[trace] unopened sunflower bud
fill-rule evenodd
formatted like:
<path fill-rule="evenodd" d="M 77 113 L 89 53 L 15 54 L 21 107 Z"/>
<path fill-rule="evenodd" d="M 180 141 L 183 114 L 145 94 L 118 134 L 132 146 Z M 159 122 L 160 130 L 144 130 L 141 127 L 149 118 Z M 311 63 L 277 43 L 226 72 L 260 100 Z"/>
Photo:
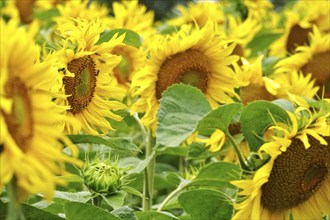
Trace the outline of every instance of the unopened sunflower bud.
<path fill-rule="evenodd" d="M 109 161 L 104 162 L 96 161 L 91 163 L 86 163 L 84 168 L 83 169 L 82 173 L 85 185 L 92 191 L 100 193 L 110 193 L 114 192 L 122 185 L 121 182 L 122 175 L 119 167 L 118 167 L 117 163 L 111 165 Z"/>

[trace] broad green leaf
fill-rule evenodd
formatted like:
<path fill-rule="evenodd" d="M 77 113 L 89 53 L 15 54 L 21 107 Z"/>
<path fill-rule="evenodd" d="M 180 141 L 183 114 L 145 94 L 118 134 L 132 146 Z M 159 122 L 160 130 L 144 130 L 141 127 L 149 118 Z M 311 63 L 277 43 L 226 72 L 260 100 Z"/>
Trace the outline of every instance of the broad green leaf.
<path fill-rule="evenodd" d="M 158 147 L 156 149 L 156 154 L 159 155 L 170 155 L 181 156 L 185 157 L 186 156 L 188 152 L 188 148 L 184 146 L 180 146 L 173 148 L 174 147 L 169 147 L 158 145 Z"/>
<path fill-rule="evenodd" d="M 277 105 L 267 101 L 263 101 L 259 100 L 260 101 L 255 101 L 246 106 L 243 110 L 240 118 L 241 128 L 243 132 L 244 136 L 248 143 L 251 151 L 256 152 L 263 143 L 263 139 L 262 139 L 264 132 L 269 126 L 274 125 L 274 121 L 279 122 L 290 123 L 289 115 L 287 113 L 284 109 Z"/>
<path fill-rule="evenodd" d="M 111 213 L 123 220 L 138 220 L 134 213 L 134 209 L 131 208 L 127 206 L 122 206 L 124 207 L 121 207 L 112 211 Z"/>
<path fill-rule="evenodd" d="M 193 142 L 188 146 L 188 156 L 187 158 L 191 160 L 196 159 L 204 159 L 209 158 L 218 154 L 217 152 L 210 152 L 205 145 L 205 143 Z"/>
<path fill-rule="evenodd" d="M 24 215 L 27 220 L 62 220 L 65 218 L 62 218 L 57 215 L 55 215 L 51 213 L 41 209 L 39 209 L 30 205 L 24 204 L 22 204 L 22 208 Z"/>
<path fill-rule="evenodd" d="M 146 167 L 154 156 L 155 154 L 154 150 L 152 153 L 152 154 L 147 157 L 143 160 L 140 160 L 138 164 L 136 165 L 134 169 L 131 169 L 126 172 L 130 174 L 135 173 L 141 173 Z"/>
<path fill-rule="evenodd" d="M 134 188 L 129 186 L 122 186 L 121 189 L 122 190 L 133 195 L 140 196 L 138 197 L 144 198 L 144 196 L 141 192 Z"/>
<path fill-rule="evenodd" d="M 51 27 L 55 22 L 54 21 L 53 17 L 59 16 L 60 14 L 57 8 L 55 7 L 54 7 L 49 10 L 38 10 L 33 13 L 33 18 L 34 18 L 42 22 L 43 26 L 47 28 Z"/>
<path fill-rule="evenodd" d="M 65 210 L 66 218 L 69 220 L 78 220 L 76 219 L 83 220 L 92 220 L 90 219 L 97 220 L 120 220 L 120 219 L 109 212 L 90 204 L 75 202 L 69 202 L 65 204 Z"/>
<path fill-rule="evenodd" d="M 238 165 L 232 164 L 233 163 L 221 162 L 215 162 L 207 165 L 200 170 L 197 175 L 196 178 L 191 181 L 188 185 L 189 186 L 205 186 L 226 187 L 233 188 L 234 186 L 229 183 L 230 181 L 235 180 L 239 180 L 241 171 Z"/>
<path fill-rule="evenodd" d="M 203 119 L 198 122 L 197 130 L 200 131 L 208 130 L 213 129 L 219 129 L 225 132 L 225 134 L 228 130 L 228 127 L 235 115 L 236 115 L 240 112 L 242 108 L 242 104 L 240 103 L 233 103 L 221 106 L 207 114 Z"/>
<path fill-rule="evenodd" d="M 295 108 L 294 110 L 294 105 L 289 100 L 285 99 L 277 99 L 271 102 L 279 106 L 285 110 L 287 111 L 294 112 Z"/>
<path fill-rule="evenodd" d="M 117 192 L 107 196 L 101 195 L 105 202 L 114 209 L 116 209 L 122 206 L 123 206 L 126 195 L 127 194 L 123 191 L 117 191 Z"/>
<path fill-rule="evenodd" d="M 251 57 L 256 56 L 257 56 L 259 52 L 264 52 L 269 46 L 272 43 L 276 40 L 281 36 L 282 36 L 282 33 L 274 32 L 273 32 L 269 30 L 261 30 L 260 32 L 256 34 L 252 41 L 251 40 L 247 46 L 247 47 L 252 49 L 252 51 L 250 55 Z"/>
<path fill-rule="evenodd" d="M 177 220 L 179 219 L 172 214 L 167 212 L 146 211 L 148 212 L 137 211 L 139 212 L 135 212 L 135 213 L 139 220 Z"/>
<path fill-rule="evenodd" d="M 74 202 L 80 202 L 84 203 L 91 199 L 90 198 L 91 194 L 89 191 L 73 192 L 55 191 L 55 193 L 54 198 L 58 198 L 63 199 Z"/>
<path fill-rule="evenodd" d="M 95 144 L 99 144 L 104 145 L 118 151 L 133 154 L 140 151 L 140 150 L 137 146 L 133 144 L 131 138 L 127 137 L 118 137 L 114 138 L 104 137 L 89 135 L 68 135 L 68 136 L 73 143 L 77 144 L 84 143 Z"/>
<path fill-rule="evenodd" d="M 214 190 L 204 189 L 195 189 L 197 190 L 192 190 L 184 192 L 180 195 L 178 199 L 180 204 L 187 213 L 191 215 L 191 219 L 198 220 L 220 220 L 231 219 L 232 214 L 233 212 L 233 208 L 228 198 L 225 197 L 222 192 Z"/>
<path fill-rule="evenodd" d="M 131 46 L 138 48 L 141 46 L 142 42 L 141 43 L 141 38 L 138 33 L 135 32 L 131 30 L 125 29 L 114 29 L 112 30 L 103 32 L 100 36 L 100 38 L 96 44 L 100 44 L 104 42 L 108 42 L 114 35 L 118 33 L 118 37 L 119 36 L 123 34 L 126 34 L 124 39 L 123 42 L 124 43 Z"/>
<path fill-rule="evenodd" d="M 173 147 L 180 145 L 180 143 L 190 136 L 196 128 L 197 122 L 207 114 L 211 109 L 211 108 L 206 98 L 202 92 L 198 89 L 194 87 L 188 85 L 180 84 L 175 84 L 167 89 L 162 95 L 162 97 L 160 100 L 160 107 L 157 115 L 158 117 L 158 127 L 156 132 L 156 136 L 157 144 Z"/>

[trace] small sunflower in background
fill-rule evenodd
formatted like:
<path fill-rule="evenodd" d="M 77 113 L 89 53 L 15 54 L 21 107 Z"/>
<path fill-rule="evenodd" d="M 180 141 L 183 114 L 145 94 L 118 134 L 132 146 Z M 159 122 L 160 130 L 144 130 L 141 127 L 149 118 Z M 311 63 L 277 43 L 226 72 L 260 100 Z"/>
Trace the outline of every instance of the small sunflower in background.
<path fill-rule="evenodd" d="M 94 19 L 98 19 L 102 22 L 100 22 L 103 26 L 107 26 L 108 24 L 109 19 L 108 14 L 109 16 L 109 10 L 106 6 L 100 5 L 97 1 L 79 0 L 80 1 L 74 0 L 66 0 L 60 4 L 56 4 L 56 8 L 58 9 L 59 13 L 59 15 L 53 18 L 57 25 L 57 27 L 60 27 L 68 22 L 75 22 L 72 18 L 77 19 L 85 19 L 89 21 L 96 20 Z"/>
<path fill-rule="evenodd" d="M 320 219 L 324 216 L 329 214 L 329 205 L 330 197 L 329 193 L 330 179 L 330 144 L 329 103 L 323 100 L 321 110 L 312 112 L 307 108 L 302 107 L 298 107 L 294 113 L 288 112 L 291 122 L 287 124 L 279 123 L 267 129 L 271 134 L 266 143 L 263 144 L 258 151 L 260 158 L 264 158 L 265 153 L 269 155 L 270 159 L 260 168 L 253 174 L 252 179 L 248 178 L 231 183 L 243 190 L 238 193 L 238 203 L 234 204 L 234 207 L 237 211 L 232 219 L 289 219 L 291 214 L 294 219 Z"/>
<path fill-rule="evenodd" d="M 115 47 L 111 53 L 116 55 L 121 56 L 122 60 L 121 61 L 114 69 L 115 84 L 120 87 L 124 89 L 128 92 L 133 77 L 136 73 L 137 72 L 143 68 L 146 55 L 145 54 L 142 48 L 138 48 L 128 45 L 124 44 L 126 45 L 119 45 Z"/>
<path fill-rule="evenodd" d="M 256 34 L 260 31 L 261 27 L 261 23 L 253 17 L 252 16 L 248 16 L 244 21 L 242 21 L 234 16 L 229 15 L 228 18 L 228 26 L 227 26 L 225 31 L 228 38 L 229 39 L 233 40 L 236 42 L 236 46 L 234 49 L 233 54 L 242 57 L 247 57 L 250 55 L 250 51 L 247 47 L 248 43 L 254 38 Z"/>
<path fill-rule="evenodd" d="M 112 8 L 113 10 L 113 17 L 109 17 L 109 23 L 107 26 L 109 29 L 124 28 L 131 30 L 137 33 L 142 36 L 143 40 L 143 47 L 148 47 L 146 46 L 150 44 L 151 40 L 156 33 L 156 29 L 153 28 L 154 22 L 154 11 L 147 11 L 147 7 L 137 2 L 139 1 L 124 1 L 120 2 L 113 2 Z"/>
<path fill-rule="evenodd" d="M 180 5 L 176 6 L 176 10 L 179 12 L 179 16 L 173 18 L 168 20 L 166 23 L 169 25 L 173 26 L 177 26 L 179 27 L 184 24 L 195 24 L 195 23 L 200 27 L 202 27 L 207 24 L 208 20 L 209 19 L 210 19 L 214 20 L 216 24 L 221 25 L 225 23 L 226 19 L 223 11 L 223 7 L 222 3 L 218 2 L 206 1 L 199 1 L 196 3 L 192 2 L 188 2 L 188 3 L 187 7 Z"/>
<path fill-rule="evenodd" d="M 318 95 L 321 96 L 323 95 L 323 86 L 325 90 L 324 97 L 330 97 L 330 68 L 329 64 L 330 56 L 330 47 L 329 49 L 330 41 L 330 34 L 328 33 L 322 34 L 316 26 L 313 27 L 313 32 L 310 36 L 310 46 L 304 46 L 297 48 L 296 52 L 291 56 L 280 61 L 276 66 L 276 73 L 291 74 L 292 71 L 302 72 L 304 76 L 308 76 L 308 74 L 312 74 L 312 78 L 315 79 L 315 84 L 320 87 Z"/>
<path fill-rule="evenodd" d="M 81 164 L 79 160 L 75 158 L 78 154 L 77 149 L 71 142 L 62 132 L 62 123 L 72 123 L 64 116 L 65 108 L 54 103 L 50 95 L 50 91 L 56 78 L 55 73 L 51 71 L 51 62 L 39 62 L 39 56 L 40 52 L 39 47 L 34 44 L 34 38 L 37 27 L 32 25 L 28 32 L 22 27 L 18 27 L 18 23 L 13 20 L 6 23 L 1 19 L 1 39 L 6 39 L 1 42 L 1 114 L 0 118 L 1 128 L 1 143 L 2 149 L 0 155 L 0 186 L 1 188 L 10 181 L 13 180 L 17 187 L 19 199 L 24 200 L 30 194 L 42 193 L 45 198 L 49 200 L 52 199 L 56 185 L 66 183 L 58 177 L 67 173 L 65 170 L 65 163 L 70 163 L 80 166 Z M 73 158 L 63 153 L 63 144 L 70 147 Z"/>
<path fill-rule="evenodd" d="M 218 103 L 231 103 L 237 95 L 234 88 L 238 87 L 238 83 L 233 71 L 229 66 L 234 62 L 238 60 L 238 57 L 231 54 L 235 46 L 234 44 L 228 45 L 228 41 L 217 34 L 215 23 L 210 21 L 207 25 L 200 29 L 191 30 L 191 26 L 187 26 L 176 33 L 172 35 L 161 36 L 155 40 L 149 50 L 150 54 L 150 58 L 146 61 L 146 66 L 134 76 L 131 86 L 134 96 L 139 97 L 132 107 L 133 112 L 146 112 L 141 121 L 148 127 L 152 127 L 155 132 L 157 120 L 156 114 L 159 107 L 159 100 L 163 92 L 170 86 L 176 83 L 182 83 L 189 84 L 198 88 L 206 95 L 212 106 L 218 106 Z"/>
<path fill-rule="evenodd" d="M 111 54 L 111 52 L 116 46 L 121 45 L 125 35 L 117 36 L 117 33 L 107 42 L 96 44 L 101 34 L 104 30 L 101 25 L 99 20 L 91 21 L 74 19 L 77 26 L 72 23 L 67 23 L 58 30 L 63 40 L 62 44 L 63 48 L 55 54 L 57 61 L 57 67 L 60 73 L 63 74 L 63 83 L 62 90 L 66 97 L 57 99 L 57 102 L 64 106 L 69 106 L 70 108 L 66 113 L 71 117 L 76 119 L 81 122 L 83 132 L 90 134 L 108 133 L 112 128 L 106 118 L 110 118 L 114 120 L 120 121 L 122 117 L 112 112 L 120 109 L 124 109 L 125 105 L 121 102 L 122 98 L 126 95 L 123 89 L 113 86 L 113 70 L 121 62 L 121 57 Z M 75 134 L 80 132 L 79 126 L 66 126 L 67 132 Z"/>
<path fill-rule="evenodd" d="M 270 101 L 276 99 L 276 96 L 280 88 L 280 84 L 275 81 L 267 76 L 263 76 L 263 72 L 262 65 L 263 56 L 259 56 L 252 64 L 243 59 L 243 64 L 241 67 L 241 69 L 237 67 L 235 69 L 237 74 L 237 78 L 241 81 L 240 94 L 241 101 L 245 105 L 253 101 L 258 100 L 266 100 Z"/>
<path fill-rule="evenodd" d="M 256 19 L 261 20 L 266 17 L 267 17 L 267 13 L 274 8 L 274 7 L 271 1 L 267 0 L 243 0 L 243 3 L 244 5 L 247 9 L 247 17 L 250 16 Z"/>

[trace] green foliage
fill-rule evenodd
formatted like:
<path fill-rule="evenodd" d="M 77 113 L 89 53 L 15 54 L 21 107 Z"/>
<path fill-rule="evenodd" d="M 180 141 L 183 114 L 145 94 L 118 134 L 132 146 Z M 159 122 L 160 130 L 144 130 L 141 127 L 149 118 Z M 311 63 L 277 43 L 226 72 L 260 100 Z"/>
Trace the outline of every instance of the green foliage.
<path fill-rule="evenodd" d="M 199 131 L 203 131 L 213 129 L 219 129 L 225 132 L 226 134 L 228 131 L 228 127 L 231 122 L 240 111 L 242 108 L 242 104 L 238 103 L 233 103 L 231 104 L 223 105 L 212 111 L 208 114 L 201 120 L 198 123 L 197 130 Z"/>
<path fill-rule="evenodd" d="M 65 204 L 65 210 L 66 218 L 69 220 L 77 220 L 75 219 L 84 220 L 88 220 L 92 219 L 99 220 L 119 220 L 121 219 L 117 217 L 109 212 L 105 211 L 105 210 L 90 204 L 75 202 L 69 202 Z"/>
<path fill-rule="evenodd" d="M 275 122 L 283 122 L 287 124 L 291 122 L 289 116 L 285 110 L 277 105 L 270 102 L 264 101 L 254 101 L 248 105 L 244 108 L 241 114 L 240 121 L 242 130 L 245 138 L 249 144 L 251 151 L 256 152 L 263 143 L 263 136 L 264 132 L 269 126 L 274 125 Z"/>
<path fill-rule="evenodd" d="M 265 51 L 269 46 L 272 43 L 280 37 L 281 37 L 283 33 L 271 31 L 272 30 L 263 29 L 258 33 L 257 33 L 253 40 L 246 46 L 252 50 L 250 56 L 252 57 L 256 56 L 260 53 L 264 53 Z"/>
<path fill-rule="evenodd" d="M 141 38 L 138 33 L 135 32 L 131 30 L 125 29 L 114 29 L 112 30 L 103 32 L 100 36 L 100 38 L 96 44 L 100 44 L 104 42 L 107 42 L 112 39 L 112 38 L 115 34 L 119 34 L 117 35 L 120 36 L 123 34 L 125 34 L 125 39 L 124 37 L 123 43 L 138 48 L 140 47 L 142 43 Z"/>
<path fill-rule="evenodd" d="M 220 187 L 218 188 L 225 187 L 234 188 L 234 186 L 229 183 L 230 181 L 240 179 L 240 174 L 241 170 L 240 170 L 239 166 L 231 163 L 223 162 L 215 162 L 207 165 L 202 168 L 198 173 L 195 179 L 194 179 L 187 185 L 190 186 L 207 186 Z"/>
<path fill-rule="evenodd" d="M 179 200 L 180 204 L 183 208 L 191 217 L 191 219 L 202 220 L 207 219 L 207 220 L 230 219 L 233 213 L 233 208 L 229 200 L 222 192 L 214 190 L 206 189 L 197 189 L 184 192 L 179 196 Z"/>
<path fill-rule="evenodd" d="M 156 136 L 157 144 L 174 147 L 180 145 L 180 143 L 190 136 L 193 133 L 197 126 L 198 121 L 206 115 L 211 109 L 211 108 L 206 98 L 201 91 L 196 88 L 192 87 L 188 85 L 181 84 L 177 84 L 170 87 L 163 93 L 160 102 L 160 107 L 157 115 L 158 117 L 158 127 L 156 132 Z"/>
<path fill-rule="evenodd" d="M 68 136 L 73 143 L 78 144 L 82 143 L 97 144 L 103 145 L 120 152 L 128 153 L 134 155 L 135 153 L 140 151 L 140 149 L 134 144 L 132 142 L 131 138 L 127 137 L 117 137 L 113 138 L 96 136 L 90 135 L 68 135 Z"/>
<path fill-rule="evenodd" d="M 135 213 L 139 220 L 179 220 L 175 216 L 169 213 L 165 212 L 148 211 L 146 212 L 135 212 Z"/>

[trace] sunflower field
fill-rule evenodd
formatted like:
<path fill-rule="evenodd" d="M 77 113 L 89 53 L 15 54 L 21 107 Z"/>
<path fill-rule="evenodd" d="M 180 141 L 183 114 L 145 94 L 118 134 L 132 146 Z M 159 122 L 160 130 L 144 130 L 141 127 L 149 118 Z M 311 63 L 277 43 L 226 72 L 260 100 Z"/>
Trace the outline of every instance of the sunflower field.
<path fill-rule="evenodd" d="M 133 0 L 127 1 L 99 0 L 0 0 L 1 17 L 0 144 L 0 220 L 225 220 L 230 219 L 329 220 L 330 206 L 330 1 L 326 0 L 198 0 Z"/>

